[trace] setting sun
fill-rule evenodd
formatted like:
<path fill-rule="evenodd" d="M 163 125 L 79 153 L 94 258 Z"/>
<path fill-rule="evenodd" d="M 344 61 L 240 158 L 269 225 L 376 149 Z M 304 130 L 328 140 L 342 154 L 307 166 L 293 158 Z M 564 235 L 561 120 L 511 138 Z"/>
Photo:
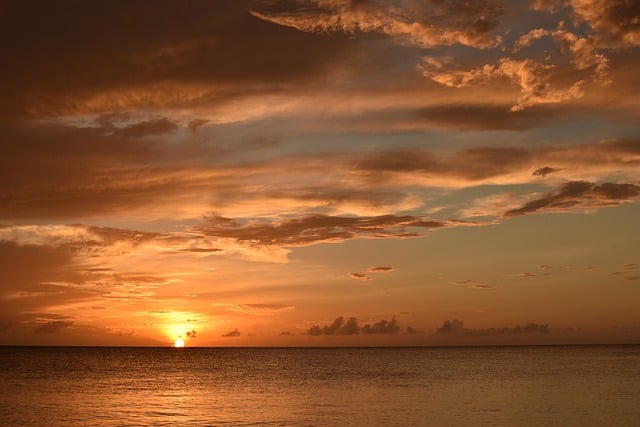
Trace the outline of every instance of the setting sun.
<path fill-rule="evenodd" d="M 176 339 L 174 343 L 174 347 L 179 348 L 185 347 L 184 346 L 185 344 L 183 339 L 179 338 L 177 339 Z"/>

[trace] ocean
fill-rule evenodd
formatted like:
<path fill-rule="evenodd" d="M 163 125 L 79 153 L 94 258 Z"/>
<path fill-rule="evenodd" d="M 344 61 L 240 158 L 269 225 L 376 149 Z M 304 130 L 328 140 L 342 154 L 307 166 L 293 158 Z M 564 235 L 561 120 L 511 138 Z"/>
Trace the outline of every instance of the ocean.
<path fill-rule="evenodd" d="M 35 426 L 97 426 L 396 426 L 640 426 L 640 346 L 542 346 L 508 347 L 392 348 L 101 348 L 59 347 L 0 347 L 0 425 L 4 427 Z"/>

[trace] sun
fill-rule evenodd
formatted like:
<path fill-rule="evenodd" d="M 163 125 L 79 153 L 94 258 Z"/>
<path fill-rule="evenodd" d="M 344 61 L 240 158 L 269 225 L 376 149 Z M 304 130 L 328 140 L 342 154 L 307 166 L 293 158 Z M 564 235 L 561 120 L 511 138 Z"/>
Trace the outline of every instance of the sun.
<path fill-rule="evenodd" d="M 174 347 L 179 348 L 185 347 L 184 346 L 185 344 L 183 339 L 179 338 L 177 339 L 176 339 L 174 343 Z"/>

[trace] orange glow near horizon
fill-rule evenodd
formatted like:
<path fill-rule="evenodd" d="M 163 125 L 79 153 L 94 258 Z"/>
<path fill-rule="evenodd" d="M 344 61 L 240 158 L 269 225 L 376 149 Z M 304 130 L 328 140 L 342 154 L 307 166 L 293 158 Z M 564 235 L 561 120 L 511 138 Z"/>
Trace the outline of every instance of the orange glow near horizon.
<path fill-rule="evenodd" d="M 181 348 L 185 346 L 185 341 L 181 338 L 177 338 L 174 343 L 174 347 L 179 348 Z"/>

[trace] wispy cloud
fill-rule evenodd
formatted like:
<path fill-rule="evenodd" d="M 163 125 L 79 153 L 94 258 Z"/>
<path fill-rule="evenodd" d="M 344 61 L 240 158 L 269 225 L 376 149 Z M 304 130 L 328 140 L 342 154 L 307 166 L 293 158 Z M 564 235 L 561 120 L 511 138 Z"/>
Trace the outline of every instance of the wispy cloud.
<path fill-rule="evenodd" d="M 563 185 L 556 191 L 548 193 L 542 197 L 531 201 L 518 208 L 505 212 L 503 216 L 510 217 L 545 211 L 564 212 L 582 210 L 588 211 L 604 207 L 617 206 L 624 203 L 636 200 L 640 195 L 640 186 L 628 183 L 619 184 L 613 183 L 596 184 L 583 181 L 572 181 Z"/>

